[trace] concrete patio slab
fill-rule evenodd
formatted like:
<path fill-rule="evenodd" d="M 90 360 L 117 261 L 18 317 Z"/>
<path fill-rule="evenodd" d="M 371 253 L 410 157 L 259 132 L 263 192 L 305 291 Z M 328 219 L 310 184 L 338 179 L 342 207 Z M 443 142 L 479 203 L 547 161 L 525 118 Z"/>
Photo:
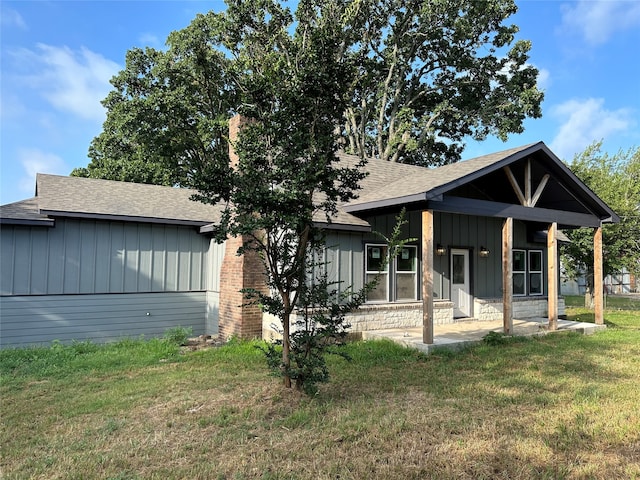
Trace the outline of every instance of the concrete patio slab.
<path fill-rule="evenodd" d="M 503 325 L 501 321 L 462 321 L 454 323 L 434 326 L 434 344 L 426 344 L 422 343 L 422 327 L 399 329 L 387 329 L 367 331 L 362 332 L 362 339 L 388 339 L 410 348 L 414 348 L 426 353 L 439 349 L 459 350 L 467 346 L 481 343 L 484 336 L 492 331 L 503 332 Z M 573 331 L 587 335 L 606 328 L 604 325 L 596 325 L 592 323 L 578 322 L 563 320 L 558 320 L 558 329 L 554 331 L 548 330 L 548 318 L 532 318 L 524 320 L 513 320 L 514 336 L 528 336 L 543 335 L 566 331 Z"/>

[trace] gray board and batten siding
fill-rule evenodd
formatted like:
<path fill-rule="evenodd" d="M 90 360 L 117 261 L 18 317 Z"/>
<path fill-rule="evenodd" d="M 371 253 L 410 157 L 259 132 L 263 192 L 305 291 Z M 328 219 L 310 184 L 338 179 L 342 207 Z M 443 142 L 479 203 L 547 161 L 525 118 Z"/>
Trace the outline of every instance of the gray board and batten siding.
<path fill-rule="evenodd" d="M 438 212 L 434 212 L 434 247 L 439 244 L 446 248 L 447 254 L 443 256 L 434 255 L 434 299 L 447 301 L 450 297 L 450 252 L 452 248 L 469 249 L 472 256 L 471 280 L 473 297 L 489 299 L 502 297 L 502 259 L 501 255 L 502 241 L 501 233 L 502 219 L 498 218 Z M 366 243 L 381 244 L 386 243 L 382 236 L 389 237 L 396 223 L 396 216 L 392 214 L 365 217 L 371 226 L 371 233 L 332 232 L 327 236 L 325 261 L 330 280 L 339 282 L 341 291 L 352 286 L 355 291 L 363 287 L 364 279 L 364 247 Z M 546 265 L 546 243 L 541 240 L 535 241 L 527 230 L 526 222 L 514 221 L 514 249 L 541 250 Z M 418 261 L 421 262 L 421 211 L 410 211 L 405 214 L 408 222 L 403 228 L 401 238 L 413 240 L 407 245 L 416 245 L 418 250 Z M 477 255 L 482 246 L 490 251 L 488 258 L 484 258 Z M 421 299 L 421 275 L 418 275 L 417 301 Z M 543 275 L 545 293 L 547 280 Z M 423 268 L 418 264 L 418 273 Z"/>
<path fill-rule="evenodd" d="M 218 329 L 219 271 L 225 247 L 198 233 L 197 227 L 155 223 L 129 222 L 65 218 L 56 218 L 54 228 L 3 224 L 0 233 L 1 264 L 0 269 L 0 312 L 2 323 L 0 346 L 23 346 L 33 344 L 45 344 L 55 340 L 65 341 L 90 339 L 97 342 L 114 340 L 122 337 L 160 336 L 168 329 L 176 326 L 191 327 L 194 334 L 216 334 Z"/>

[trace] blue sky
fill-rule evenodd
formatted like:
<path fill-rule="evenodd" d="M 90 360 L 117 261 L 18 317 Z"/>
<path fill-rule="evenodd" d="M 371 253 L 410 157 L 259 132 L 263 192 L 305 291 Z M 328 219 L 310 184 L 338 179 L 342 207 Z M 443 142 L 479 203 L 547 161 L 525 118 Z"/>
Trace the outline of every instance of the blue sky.
<path fill-rule="evenodd" d="M 0 203 L 4 204 L 34 196 L 36 172 L 67 175 L 73 168 L 87 165 L 89 143 L 100 131 L 106 114 L 100 102 L 111 89 L 109 79 L 121 69 L 128 49 L 147 46 L 162 48 L 169 33 L 187 26 L 197 13 L 224 8 L 223 1 L 18 1 L 3 0 L 0 4 L 1 109 L 0 114 Z M 604 140 L 604 150 L 612 153 L 640 145 L 640 1 L 517 1 L 519 12 L 510 20 L 520 27 L 519 37 L 533 42 L 530 60 L 540 71 L 539 85 L 546 93 L 542 119 L 526 121 L 524 134 L 511 136 L 506 144 L 494 138 L 483 142 L 468 142 L 463 158 L 468 158 L 542 140 L 561 158 L 568 160 L 595 140 Z"/>

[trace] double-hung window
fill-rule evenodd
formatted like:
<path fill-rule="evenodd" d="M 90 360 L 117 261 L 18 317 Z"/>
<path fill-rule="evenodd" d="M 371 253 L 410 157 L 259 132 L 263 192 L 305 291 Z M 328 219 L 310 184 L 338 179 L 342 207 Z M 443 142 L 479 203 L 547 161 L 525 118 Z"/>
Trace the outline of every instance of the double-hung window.
<path fill-rule="evenodd" d="M 513 295 L 526 295 L 526 250 L 519 250 L 513 249 Z"/>
<path fill-rule="evenodd" d="M 543 295 L 543 259 L 541 250 L 530 250 L 528 253 L 528 273 L 529 279 L 528 283 L 529 287 L 529 295 Z"/>
<path fill-rule="evenodd" d="M 387 246 L 382 244 L 366 244 L 366 250 L 365 281 L 368 283 L 374 280 L 378 277 L 378 282 L 375 288 L 368 293 L 367 300 L 372 301 L 385 302 L 389 300 L 389 275 L 388 271 L 389 263 L 387 262 L 388 250 Z"/>
<path fill-rule="evenodd" d="M 378 282 L 375 288 L 367 294 L 367 300 L 370 302 L 413 301 L 417 300 L 418 281 L 418 262 L 416 246 L 406 246 L 402 247 L 392 262 L 387 261 L 389 253 L 387 245 L 381 244 L 366 244 L 365 281 L 370 282 L 378 277 Z"/>
<path fill-rule="evenodd" d="M 406 301 L 417 299 L 417 247 L 413 246 L 404 246 L 397 255 L 395 261 L 395 300 Z"/>
<path fill-rule="evenodd" d="M 541 250 L 527 250 L 513 249 L 513 294 L 517 296 L 532 295 L 543 295 L 543 256 Z"/>

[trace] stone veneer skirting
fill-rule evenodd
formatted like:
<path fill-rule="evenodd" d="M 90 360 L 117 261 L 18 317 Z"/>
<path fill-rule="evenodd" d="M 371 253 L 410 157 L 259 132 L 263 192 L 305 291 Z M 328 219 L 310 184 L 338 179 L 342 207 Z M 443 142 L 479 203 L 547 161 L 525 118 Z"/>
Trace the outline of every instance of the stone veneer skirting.
<path fill-rule="evenodd" d="M 547 317 L 548 313 L 548 302 L 547 297 L 541 296 L 539 297 L 513 297 L 512 303 L 513 313 L 513 318 L 519 319 L 541 317 Z M 480 321 L 502 320 L 503 306 L 502 298 L 492 298 L 490 299 L 474 298 L 474 318 Z M 561 316 L 565 315 L 565 302 L 563 297 L 558 297 L 558 315 Z"/>
<path fill-rule="evenodd" d="M 409 328 L 422 326 L 423 318 L 421 302 L 413 302 L 411 303 L 387 304 L 376 304 L 365 305 L 350 314 L 346 317 L 351 325 L 351 330 L 355 332 L 393 328 Z M 444 324 L 453 322 L 453 303 L 449 301 L 436 301 L 434 304 L 434 324 Z"/>
<path fill-rule="evenodd" d="M 422 326 L 422 302 L 413 302 L 411 303 L 385 304 L 367 304 L 346 316 L 353 332 L 395 328 L 409 328 Z M 513 318 L 520 319 L 542 317 L 547 317 L 547 297 L 514 297 L 513 302 Z M 502 298 L 483 299 L 477 297 L 474 301 L 474 321 L 485 321 L 502 320 Z M 434 325 L 440 325 L 454 323 L 458 320 L 453 317 L 453 305 L 451 301 L 442 300 L 434 302 Z M 277 319 L 267 315 L 263 315 L 263 338 L 268 339 L 280 338 L 279 333 L 274 330 L 273 325 L 277 323 Z M 565 303 L 563 297 L 558 298 L 558 311 L 559 317 L 565 315 Z"/>

